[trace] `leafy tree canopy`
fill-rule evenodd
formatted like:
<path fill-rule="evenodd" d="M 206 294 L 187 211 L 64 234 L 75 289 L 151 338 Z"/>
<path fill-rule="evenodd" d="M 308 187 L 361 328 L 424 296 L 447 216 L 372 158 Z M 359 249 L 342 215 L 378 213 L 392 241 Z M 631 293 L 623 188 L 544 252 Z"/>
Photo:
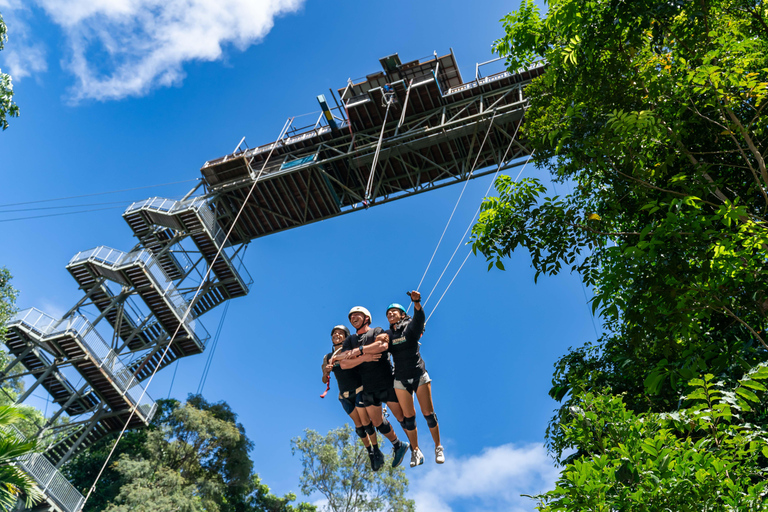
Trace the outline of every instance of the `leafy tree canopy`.
<path fill-rule="evenodd" d="M 633 441 L 649 439 L 670 428 L 676 440 L 685 433 L 660 415 L 675 412 L 695 417 L 696 385 L 710 375 L 731 395 L 745 376 L 765 361 L 768 266 L 768 182 L 765 111 L 768 94 L 768 2 L 764 0 L 647 0 L 551 1 L 545 17 L 531 0 L 523 0 L 519 9 L 502 19 L 506 34 L 493 45 L 512 71 L 541 59 L 547 70 L 525 90 L 530 102 L 522 132 L 533 152 L 535 165 L 549 170 L 557 191 L 549 191 L 540 180 L 526 179 L 517 184 L 505 176 L 497 181 L 499 197 L 487 199 L 473 234 L 473 248 L 489 260 L 489 268 L 520 247 L 528 250 L 537 277 L 575 270 L 594 292 L 593 309 L 603 318 L 603 337 L 572 350 L 557 362 L 550 395 L 563 403 L 547 430 L 550 449 L 567 465 L 563 474 L 598 458 L 586 435 L 576 435 L 574 411 L 594 410 L 636 426 L 648 423 L 648 428 L 627 428 Z M 765 406 L 736 411 L 728 418 L 736 427 L 723 436 L 735 437 L 746 424 L 756 425 L 758 445 L 766 429 Z M 695 448 L 735 463 L 737 452 L 718 452 L 723 445 L 714 430 L 700 429 L 706 440 Z M 572 501 L 562 499 L 551 510 L 583 510 Z M 743 497 L 753 492 L 744 480 L 731 480 Z M 575 484 L 582 488 L 598 476 L 591 474 Z M 684 452 L 667 453 L 677 466 Z M 657 479 L 664 473 L 660 465 L 648 471 Z M 750 468 L 752 478 L 762 479 L 762 469 Z M 619 451 L 610 452 L 610 461 L 622 460 Z M 593 510 L 624 509 L 613 505 Z M 697 470 L 709 471 L 702 460 Z"/>
<path fill-rule="evenodd" d="M 157 413 L 148 429 L 127 432 L 119 444 L 112 463 L 104 473 L 86 506 L 86 511 L 163 511 L 302 512 L 312 512 L 315 508 L 303 503 L 295 507 L 289 504 L 297 498 L 292 493 L 280 498 L 270 493 L 268 488 L 253 471 L 253 464 L 248 454 L 253 445 L 246 435 L 244 427 L 236 421 L 238 417 L 225 402 L 209 403 L 201 395 L 191 395 L 184 404 L 174 400 L 159 400 Z M 63 468 L 67 475 L 83 492 L 91 486 L 116 438 L 111 435 L 79 455 Z"/>
<path fill-rule="evenodd" d="M 303 467 L 301 479 L 301 490 L 306 496 L 319 491 L 328 501 L 325 509 L 330 512 L 371 512 L 383 510 L 395 512 L 414 512 L 416 503 L 404 497 L 409 485 L 403 467 L 391 468 L 391 454 L 386 457 L 385 465 L 377 472 L 370 471 L 368 455 L 349 425 L 343 427 L 330 431 L 324 436 L 313 430 L 307 429 L 303 437 L 298 437 L 292 440 L 293 453 L 300 455 Z"/>
<path fill-rule="evenodd" d="M 0 126 L 5 130 L 8 126 L 7 117 L 17 117 L 19 114 L 18 106 L 13 102 L 13 89 L 10 75 L 3 73 L 0 69 Z M 0 17 L 0 50 L 2 50 L 5 42 L 7 41 L 7 29 L 1 14 Z"/>

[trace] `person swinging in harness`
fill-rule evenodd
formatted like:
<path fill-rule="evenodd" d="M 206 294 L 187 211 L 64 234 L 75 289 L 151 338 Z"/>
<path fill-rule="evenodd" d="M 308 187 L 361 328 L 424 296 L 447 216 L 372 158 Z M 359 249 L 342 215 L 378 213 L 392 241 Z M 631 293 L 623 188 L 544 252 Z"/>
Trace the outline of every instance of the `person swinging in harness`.
<path fill-rule="evenodd" d="M 375 432 L 367 413 L 361 402 L 362 382 L 357 371 L 353 369 L 342 369 L 339 362 L 331 363 L 333 356 L 341 350 L 343 342 L 350 334 L 349 329 L 343 325 L 336 325 L 331 332 L 331 338 L 334 350 L 323 357 L 322 370 L 322 381 L 330 388 L 331 372 L 335 376 L 339 391 L 339 400 L 345 412 L 352 420 L 355 426 L 355 431 L 366 449 L 370 460 L 372 469 L 376 469 L 376 461 L 373 447 L 375 443 Z M 380 358 L 381 354 L 370 354 L 363 357 L 365 361 L 373 361 Z M 370 442 L 372 437 L 374 439 L 374 443 Z"/>
<path fill-rule="evenodd" d="M 431 380 L 426 370 L 424 361 L 420 356 L 419 342 L 425 327 L 425 314 L 420 302 L 421 297 L 419 291 L 412 291 L 408 293 L 414 305 L 414 316 L 410 317 L 403 306 L 397 303 L 390 304 L 385 312 L 391 328 L 385 332 L 389 337 L 389 351 L 392 355 L 395 375 L 394 388 L 404 416 L 403 424 L 412 448 L 410 466 L 414 467 L 424 463 L 424 456 L 419 448 L 413 395 L 415 391 L 422 412 L 435 444 L 435 460 L 439 465 L 445 462 L 444 448 L 441 444 L 439 427 L 432 400 Z"/>

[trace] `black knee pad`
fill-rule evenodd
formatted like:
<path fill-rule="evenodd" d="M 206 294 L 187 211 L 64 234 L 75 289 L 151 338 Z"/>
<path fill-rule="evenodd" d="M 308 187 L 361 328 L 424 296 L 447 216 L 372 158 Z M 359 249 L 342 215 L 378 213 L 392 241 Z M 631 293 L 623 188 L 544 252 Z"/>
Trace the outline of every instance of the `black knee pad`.
<path fill-rule="evenodd" d="M 370 436 L 374 436 L 375 434 L 375 429 L 372 423 L 363 426 L 363 428 L 366 434 Z"/>
<path fill-rule="evenodd" d="M 429 428 L 433 428 L 437 426 L 438 425 L 437 418 L 436 414 L 433 412 L 432 414 L 424 416 L 426 421 Z"/>
<path fill-rule="evenodd" d="M 356 427 L 355 430 L 356 434 L 361 438 L 363 438 L 367 437 L 367 434 L 365 426 L 359 426 L 361 427 Z"/>
<path fill-rule="evenodd" d="M 416 428 L 416 420 L 415 415 L 411 417 L 404 417 L 404 419 L 402 423 L 403 424 L 403 428 L 408 431 L 415 430 Z"/>
<path fill-rule="evenodd" d="M 391 432 L 392 428 L 390 423 L 386 420 L 382 420 L 384 421 L 377 427 L 376 428 L 381 434 L 385 435 Z"/>

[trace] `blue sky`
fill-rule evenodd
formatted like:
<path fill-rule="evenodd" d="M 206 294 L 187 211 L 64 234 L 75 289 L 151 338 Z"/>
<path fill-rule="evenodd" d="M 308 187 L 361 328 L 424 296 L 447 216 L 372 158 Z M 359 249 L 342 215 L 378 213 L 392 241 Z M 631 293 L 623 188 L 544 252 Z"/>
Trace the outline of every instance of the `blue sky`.
<path fill-rule="evenodd" d="M 475 63 L 491 59 L 491 42 L 502 34 L 500 19 L 515 4 L 488 0 L 479 8 L 455 1 L 364 3 L 347 1 L 151 0 L 0 0 L 0 10 L 9 26 L 9 40 L 0 56 L 0 69 L 12 73 L 21 116 L 0 137 L 0 234 L 0 263 L 12 271 L 20 308 L 35 307 L 59 316 L 81 298 L 77 286 L 64 267 L 74 254 L 101 244 L 128 251 L 136 242 L 120 214 L 130 202 L 153 196 L 180 197 L 192 187 L 204 162 L 230 152 L 244 135 L 251 147 L 275 140 L 287 117 L 318 111 L 316 96 L 379 69 L 378 58 L 397 52 L 406 60 L 454 51 L 466 81 L 473 77 Z M 319 361 L 330 346 L 329 328 L 345 321 L 349 308 L 360 303 L 372 310 L 375 324 L 385 323 L 384 308 L 418 284 L 462 187 L 445 188 L 260 239 L 250 245 L 244 262 L 254 279 L 250 296 L 231 302 L 203 393 L 210 400 L 226 400 L 238 414 L 255 446 L 253 456 L 257 470 L 277 494 L 297 490 L 301 462 L 290 454 L 290 439 L 308 428 L 324 432 L 345 422 L 346 417 L 334 399 L 321 400 Z M 569 348 L 596 338 L 580 280 L 567 274 L 534 282 L 527 255 L 521 252 L 506 263 L 507 272 L 488 270 L 483 258 L 470 257 L 432 317 L 421 348 L 430 374 L 448 462 L 439 468 L 428 455 L 426 465 L 408 472 L 419 512 L 533 510 L 533 503 L 518 494 L 544 491 L 555 476 L 542 447 L 546 425 L 556 404 L 547 397 L 554 361 Z M 429 314 L 468 251 L 461 238 L 487 189 L 490 177 L 470 182 L 421 290 L 428 295 L 458 244 L 459 250 L 426 308 Z M 159 373 L 149 390 L 150 396 L 183 398 L 198 388 L 208 353 L 181 361 L 171 389 L 174 366 Z M 201 318 L 210 332 L 216 332 L 220 310 Z M 14 221 L 8 219 L 82 210 L 99 211 Z M 18 203 L 82 195 L 75 199 L 9 206 Z M 165 184 L 169 185 L 108 194 L 104 192 Z M 523 175 L 546 177 L 529 165 Z M 426 436 L 421 449 L 431 454 L 431 441 Z"/>

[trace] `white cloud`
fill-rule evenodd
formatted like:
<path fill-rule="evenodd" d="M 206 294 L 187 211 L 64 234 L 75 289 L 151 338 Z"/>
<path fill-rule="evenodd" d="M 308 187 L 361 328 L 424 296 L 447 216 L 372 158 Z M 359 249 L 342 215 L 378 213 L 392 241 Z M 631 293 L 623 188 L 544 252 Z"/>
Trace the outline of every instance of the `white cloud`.
<path fill-rule="evenodd" d="M 451 512 L 455 509 L 490 512 L 534 511 L 535 501 L 520 494 L 534 495 L 553 488 L 558 472 L 543 446 L 534 444 L 519 446 L 506 444 L 497 447 L 485 448 L 481 454 L 468 457 L 451 457 L 450 452 L 446 451 L 447 460 L 443 466 L 432 465 L 429 456 L 427 465 L 409 470 L 410 496 L 415 500 L 417 512 Z"/>
<path fill-rule="evenodd" d="M 32 0 L 62 31 L 66 39 L 67 55 L 62 61 L 62 66 L 74 75 L 77 84 L 70 88 L 71 100 L 95 99 L 103 101 L 143 95 L 155 88 L 181 84 L 185 76 L 183 64 L 193 61 L 214 61 L 220 59 L 225 48 L 230 45 L 242 50 L 262 40 L 270 31 L 277 16 L 297 11 L 305 0 Z M 46 70 L 44 49 L 40 43 L 31 44 L 28 38 L 13 49 L 8 49 L 2 57 L 16 79 Z M 29 10 L 20 0 L 0 0 L 4 15 L 9 16 Z"/>
<path fill-rule="evenodd" d="M 10 74 L 15 81 L 47 71 L 46 53 L 44 45 L 33 37 L 26 18 L 30 15 L 28 7 L 17 0 L 0 0 L 0 8 L 8 29 L 8 40 L 0 57 L 4 70 Z"/>

